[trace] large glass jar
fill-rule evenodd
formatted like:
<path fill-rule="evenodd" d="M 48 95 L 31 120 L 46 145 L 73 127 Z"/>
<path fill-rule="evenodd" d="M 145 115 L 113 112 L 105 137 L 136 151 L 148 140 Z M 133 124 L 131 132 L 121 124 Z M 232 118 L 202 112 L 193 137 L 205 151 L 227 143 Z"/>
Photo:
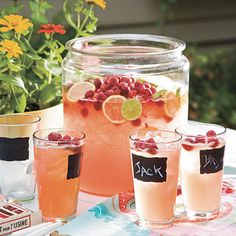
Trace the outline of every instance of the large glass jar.
<path fill-rule="evenodd" d="M 65 127 L 74 129 L 79 128 L 87 134 L 81 181 L 81 191 L 107 196 L 123 191 L 132 191 L 133 188 L 128 140 L 129 134 L 137 129 L 163 129 L 173 130 L 178 126 L 187 122 L 188 106 L 189 62 L 181 53 L 185 48 L 185 43 L 179 40 L 171 38 L 151 35 L 122 34 L 118 35 L 106 35 L 85 37 L 71 40 L 66 45 L 68 53 L 63 62 L 63 98 Z"/>

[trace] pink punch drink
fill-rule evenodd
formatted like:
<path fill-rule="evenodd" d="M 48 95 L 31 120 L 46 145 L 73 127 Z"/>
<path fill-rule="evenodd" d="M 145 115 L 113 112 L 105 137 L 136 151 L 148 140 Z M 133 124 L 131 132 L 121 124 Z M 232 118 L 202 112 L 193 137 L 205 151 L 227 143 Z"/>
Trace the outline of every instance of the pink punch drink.
<path fill-rule="evenodd" d="M 136 209 L 138 219 L 137 224 L 150 228 L 165 228 L 170 226 L 173 224 L 174 216 L 174 210 L 176 198 L 179 167 L 179 161 L 181 146 L 181 136 L 173 132 L 165 131 L 159 131 L 141 130 L 141 131 L 131 134 L 130 139 L 131 155 L 134 185 Z"/>
<path fill-rule="evenodd" d="M 214 218 L 219 212 L 221 201 L 221 190 L 223 171 L 223 161 L 225 145 L 225 133 L 226 129 L 222 126 L 210 124 L 193 124 L 179 127 L 176 130 L 183 138 L 181 158 L 180 166 L 181 170 L 181 177 L 182 191 L 185 208 L 188 218 Z"/>

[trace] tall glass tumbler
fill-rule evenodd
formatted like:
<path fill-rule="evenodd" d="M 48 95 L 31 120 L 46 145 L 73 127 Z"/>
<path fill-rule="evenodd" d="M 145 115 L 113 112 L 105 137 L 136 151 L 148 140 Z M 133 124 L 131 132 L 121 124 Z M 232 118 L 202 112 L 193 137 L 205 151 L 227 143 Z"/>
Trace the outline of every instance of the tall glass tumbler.
<path fill-rule="evenodd" d="M 5 197 L 10 200 L 17 201 L 25 201 L 30 200 L 34 198 L 35 186 L 35 181 L 33 169 L 33 144 L 32 135 L 36 130 L 38 126 L 40 121 L 40 117 L 32 115 L 18 114 L 10 114 L 8 115 L 1 115 L 0 118 L 0 188 Z"/>
<path fill-rule="evenodd" d="M 181 136 L 173 132 L 167 131 L 150 131 L 142 130 L 130 135 L 130 144 L 134 186 L 136 210 L 138 219 L 137 224 L 150 228 L 165 228 L 171 226 L 174 220 L 174 211 L 177 192 L 177 188 L 179 167 L 179 162 L 181 146 Z"/>
<path fill-rule="evenodd" d="M 183 138 L 180 169 L 181 175 L 181 181 L 183 198 L 186 212 L 188 217 L 192 219 L 199 218 L 213 218 L 219 213 L 221 202 L 223 168 L 225 144 L 225 137 L 226 129 L 222 126 L 211 124 L 192 123 L 188 125 L 179 127 L 176 130 L 177 133 L 181 134 Z"/>
<path fill-rule="evenodd" d="M 44 130 L 40 130 L 34 133 L 35 168 L 37 188 L 38 192 L 39 208 L 42 212 L 43 219 L 46 221 L 58 221 L 62 222 L 67 221 L 75 217 L 77 210 L 79 188 L 80 186 L 80 178 L 85 138 L 85 134 L 82 132 L 77 130 L 63 129 L 46 129 Z"/>

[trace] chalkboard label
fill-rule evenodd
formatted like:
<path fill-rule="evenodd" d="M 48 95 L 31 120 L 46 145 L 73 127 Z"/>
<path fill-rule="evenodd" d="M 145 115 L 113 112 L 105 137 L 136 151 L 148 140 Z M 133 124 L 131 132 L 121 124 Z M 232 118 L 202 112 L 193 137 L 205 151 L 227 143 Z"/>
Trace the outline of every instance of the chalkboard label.
<path fill-rule="evenodd" d="M 76 153 L 78 154 L 69 155 L 68 158 L 68 164 L 67 179 L 71 179 L 76 178 L 80 176 L 81 162 L 81 153 Z"/>
<path fill-rule="evenodd" d="M 0 160 L 9 161 L 24 161 L 29 159 L 29 137 L 10 138 L 0 137 Z"/>
<path fill-rule="evenodd" d="M 132 153 L 133 172 L 134 178 L 145 182 L 165 182 L 166 180 L 167 157 L 159 157 L 147 158 L 139 155 L 133 154 Z"/>
<path fill-rule="evenodd" d="M 225 146 L 223 146 L 223 147 L 215 149 L 203 150 L 200 151 L 200 173 L 203 174 L 217 173 L 223 169 L 223 161 Z"/>

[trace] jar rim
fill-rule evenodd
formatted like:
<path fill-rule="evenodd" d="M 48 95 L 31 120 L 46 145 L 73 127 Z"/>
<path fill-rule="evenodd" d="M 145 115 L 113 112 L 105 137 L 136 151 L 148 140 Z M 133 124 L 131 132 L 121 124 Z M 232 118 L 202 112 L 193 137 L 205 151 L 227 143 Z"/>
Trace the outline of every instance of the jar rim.
<path fill-rule="evenodd" d="M 146 34 L 105 34 L 103 35 L 96 35 L 77 38 L 68 41 L 65 46 L 67 50 L 85 55 L 96 56 L 107 56 L 111 55 L 124 56 L 131 56 L 137 54 L 143 54 L 149 56 L 155 56 L 168 54 L 173 53 L 181 52 L 185 49 L 186 45 L 184 41 L 170 37 L 156 35 Z M 163 48 L 167 50 L 160 51 L 160 47 L 150 46 L 146 48 L 152 48 L 152 50 L 143 52 L 138 52 L 134 51 L 130 52 L 131 51 L 125 52 L 107 52 L 109 51 L 104 52 L 98 51 L 94 52 L 94 50 L 86 50 L 85 45 L 89 43 L 96 42 L 102 42 L 102 40 L 107 40 L 109 43 L 109 40 L 117 41 L 120 40 L 125 40 L 129 41 L 129 40 L 150 42 L 159 43 L 171 47 L 169 48 Z M 131 43 L 130 47 L 134 47 Z"/>

